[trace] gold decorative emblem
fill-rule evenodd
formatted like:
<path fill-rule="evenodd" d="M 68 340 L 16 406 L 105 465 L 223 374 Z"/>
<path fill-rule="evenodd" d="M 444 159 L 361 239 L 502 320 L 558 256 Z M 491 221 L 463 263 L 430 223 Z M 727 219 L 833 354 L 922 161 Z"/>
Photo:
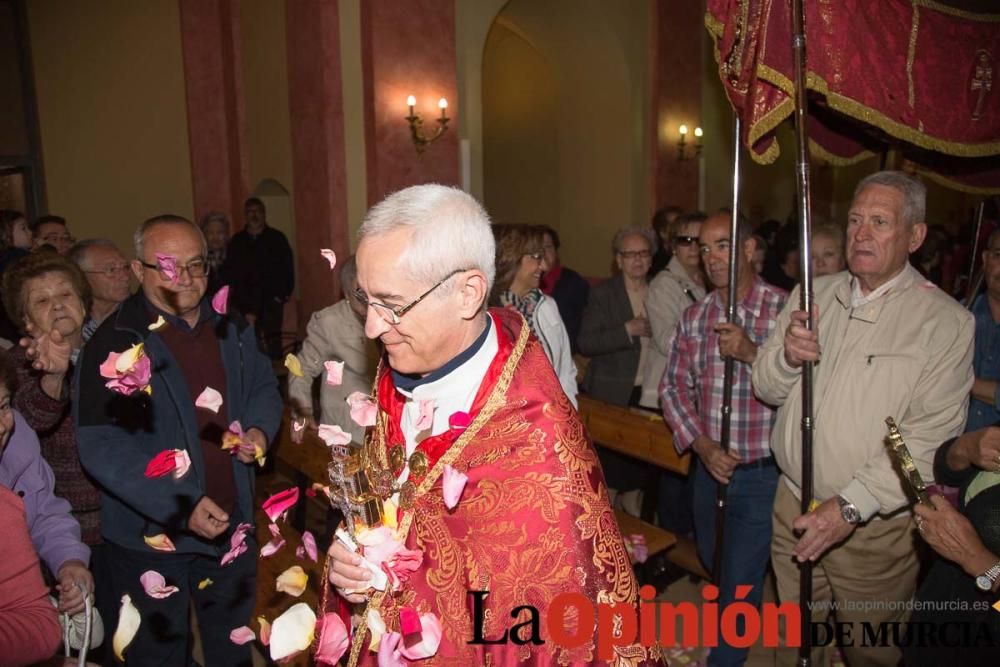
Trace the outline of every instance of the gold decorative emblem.
<path fill-rule="evenodd" d="M 408 479 L 402 486 L 400 490 L 399 501 L 399 505 L 403 510 L 407 510 L 411 508 L 415 499 L 416 490 L 416 486 L 414 482 Z"/>
<path fill-rule="evenodd" d="M 389 448 L 389 461 L 392 471 L 398 476 L 401 472 L 405 463 L 405 451 L 403 445 L 396 445 Z"/>
<path fill-rule="evenodd" d="M 422 478 L 426 475 L 428 467 L 428 461 L 426 455 L 420 451 L 416 451 L 410 456 L 409 463 L 410 474 L 418 478 Z"/>
<path fill-rule="evenodd" d="M 971 114 L 972 120 L 977 120 L 981 118 L 985 110 L 987 97 L 992 90 L 993 72 L 993 59 L 989 52 L 984 49 L 980 49 L 976 52 L 974 64 L 972 70 L 969 92 L 971 93 L 974 104 Z"/>
<path fill-rule="evenodd" d="M 899 467 L 902 479 L 918 501 L 929 507 L 933 507 L 926 489 L 927 487 L 921 476 L 893 418 L 888 416 L 885 421 L 889 429 L 888 443 L 891 457 L 895 460 Z"/>

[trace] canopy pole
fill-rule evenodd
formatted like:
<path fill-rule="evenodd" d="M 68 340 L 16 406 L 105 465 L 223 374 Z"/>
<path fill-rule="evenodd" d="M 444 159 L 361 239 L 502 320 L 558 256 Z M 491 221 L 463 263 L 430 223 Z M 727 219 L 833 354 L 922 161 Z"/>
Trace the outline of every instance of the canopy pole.
<path fill-rule="evenodd" d="M 741 125 L 741 119 L 737 113 L 735 117 L 732 213 L 731 217 L 728 274 L 726 318 L 727 323 L 735 323 L 735 311 L 737 272 L 739 259 L 738 217 L 739 213 Z M 725 522 L 727 503 L 727 485 L 719 483 L 717 487 L 715 533 L 712 574 L 714 582 L 717 586 L 721 585 Z M 720 444 L 724 453 L 729 453 L 731 442 L 731 418 L 733 394 L 733 381 L 735 370 L 735 359 L 728 355 L 724 361 L 724 376 L 721 430 Z"/>
<path fill-rule="evenodd" d="M 800 310 L 810 314 L 807 324 L 809 330 L 815 329 L 812 314 L 813 307 L 811 253 L 811 202 L 807 128 L 806 69 L 806 39 L 804 21 L 804 9 L 802 0 L 792 0 L 792 32 L 795 80 L 794 113 L 797 155 L 796 178 L 800 257 Z M 802 415 L 801 428 L 802 440 L 801 463 L 801 513 L 809 513 L 813 495 L 813 362 L 805 362 L 802 366 Z M 800 581 L 799 600 L 801 630 L 798 665 L 806 667 L 811 666 L 811 628 L 812 576 L 813 571 L 812 562 L 807 560 L 799 564 Z"/>
<path fill-rule="evenodd" d="M 973 227 L 973 234 L 971 258 L 966 289 L 966 294 L 963 303 L 967 309 L 971 309 L 972 304 L 985 276 L 984 272 L 985 266 L 981 269 L 979 273 L 975 275 L 975 267 L 979 250 L 979 243 L 986 202 L 985 198 L 980 204 L 977 211 L 975 223 Z"/>

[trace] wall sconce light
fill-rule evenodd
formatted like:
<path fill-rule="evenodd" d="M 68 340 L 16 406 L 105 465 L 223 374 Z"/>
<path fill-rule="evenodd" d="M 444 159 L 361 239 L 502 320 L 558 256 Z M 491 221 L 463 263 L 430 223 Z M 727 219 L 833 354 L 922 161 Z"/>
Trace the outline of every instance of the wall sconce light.
<path fill-rule="evenodd" d="M 409 114 L 406 118 L 410 127 L 411 137 L 416 149 L 418 155 L 423 153 L 429 145 L 438 139 L 447 129 L 447 124 L 450 120 L 446 114 L 448 103 L 444 97 L 437 102 L 440 109 L 440 115 L 436 120 L 438 126 L 433 134 L 429 136 L 425 136 L 422 130 L 423 119 L 415 113 L 414 108 L 416 101 L 415 96 L 411 95 L 407 99 L 407 103 L 409 110 Z"/>
<path fill-rule="evenodd" d="M 679 125 L 679 133 L 680 137 L 677 143 L 678 155 L 678 161 L 683 161 L 689 158 L 686 152 L 687 144 L 686 139 L 689 129 L 685 124 Z M 703 134 L 702 128 L 696 127 L 694 131 L 695 140 L 694 147 L 694 157 L 698 158 L 702 155 L 703 144 L 702 140 Z"/>

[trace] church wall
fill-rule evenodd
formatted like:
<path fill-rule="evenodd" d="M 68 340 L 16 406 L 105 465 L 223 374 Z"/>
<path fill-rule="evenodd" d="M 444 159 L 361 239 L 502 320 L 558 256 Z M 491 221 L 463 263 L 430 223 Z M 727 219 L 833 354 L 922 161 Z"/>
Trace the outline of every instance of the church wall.
<path fill-rule="evenodd" d="M 67 217 L 75 237 L 107 236 L 130 254 L 132 232 L 143 219 L 165 211 L 191 217 L 194 213 L 178 3 L 174 0 L 108 0 L 94 3 L 87 0 L 32 0 L 27 7 L 47 196 L 48 211 Z"/>

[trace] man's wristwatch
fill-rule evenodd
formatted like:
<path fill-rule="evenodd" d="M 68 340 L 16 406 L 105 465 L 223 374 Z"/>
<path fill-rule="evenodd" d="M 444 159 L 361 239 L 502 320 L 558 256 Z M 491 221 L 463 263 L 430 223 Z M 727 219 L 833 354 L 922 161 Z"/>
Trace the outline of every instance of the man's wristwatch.
<path fill-rule="evenodd" d="M 1000 562 L 997 562 L 982 574 L 976 577 L 975 582 L 978 589 L 984 592 L 990 592 L 997 581 L 1000 577 Z"/>
<path fill-rule="evenodd" d="M 861 520 L 862 516 L 858 508 L 848 500 L 842 496 L 836 496 L 842 519 L 850 525 L 857 525 Z"/>

